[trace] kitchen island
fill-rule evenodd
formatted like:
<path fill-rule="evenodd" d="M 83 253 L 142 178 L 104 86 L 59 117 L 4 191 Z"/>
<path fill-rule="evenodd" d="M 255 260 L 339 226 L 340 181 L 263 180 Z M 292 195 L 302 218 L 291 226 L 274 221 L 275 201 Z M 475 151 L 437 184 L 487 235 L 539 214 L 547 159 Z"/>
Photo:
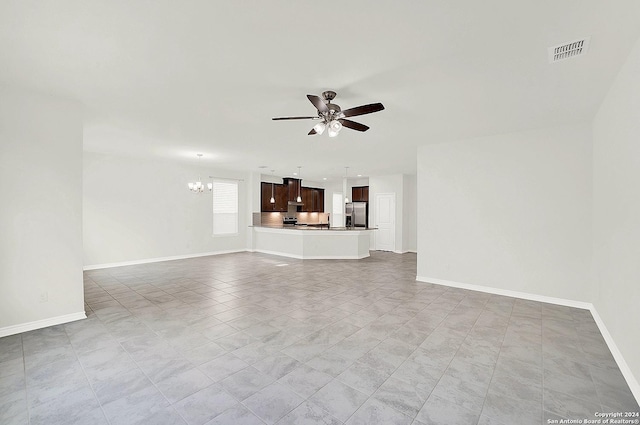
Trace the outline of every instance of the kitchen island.
<path fill-rule="evenodd" d="M 360 259 L 369 257 L 370 233 L 376 229 L 353 228 L 333 228 L 306 226 L 253 226 L 253 251 L 300 259 Z"/>

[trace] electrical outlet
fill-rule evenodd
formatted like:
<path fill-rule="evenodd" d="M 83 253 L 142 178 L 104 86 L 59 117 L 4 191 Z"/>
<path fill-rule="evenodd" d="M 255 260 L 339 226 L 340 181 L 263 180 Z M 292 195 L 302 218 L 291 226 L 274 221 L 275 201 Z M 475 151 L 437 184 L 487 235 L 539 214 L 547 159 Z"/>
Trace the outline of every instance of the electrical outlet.
<path fill-rule="evenodd" d="M 43 303 L 48 302 L 48 292 L 46 291 L 44 291 L 40 293 L 40 303 Z"/>

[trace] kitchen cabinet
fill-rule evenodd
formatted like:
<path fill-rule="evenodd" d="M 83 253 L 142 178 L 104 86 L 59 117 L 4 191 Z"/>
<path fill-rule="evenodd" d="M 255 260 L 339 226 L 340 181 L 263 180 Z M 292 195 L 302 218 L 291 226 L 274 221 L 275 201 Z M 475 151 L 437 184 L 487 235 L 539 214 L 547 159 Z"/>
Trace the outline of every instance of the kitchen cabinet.
<path fill-rule="evenodd" d="M 368 202 L 369 200 L 369 186 L 360 186 L 358 187 L 352 187 L 352 201 L 355 202 Z"/>
<path fill-rule="evenodd" d="M 263 182 L 261 184 L 261 212 L 272 211 L 274 210 L 272 208 L 276 206 L 270 203 L 270 199 L 272 192 L 272 184 Z"/>
<path fill-rule="evenodd" d="M 301 188 L 302 196 L 302 203 L 303 201 L 302 211 L 307 212 L 313 212 L 314 210 L 313 197 L 313 188 L 303 187 Z"/>
<path fill-rule="evenodd" d="M 286 212 L 288 209 L 288 192 L 287 187 L 283 184 L 275 185 L 275 195 L 276 205 L 274 211 Z"/>
<path fill-rule="evenodd" d="M 273 192 L 272 191 L 272 183 L 261 182 L 261 212 L 270 212 L 274 211 L 281 212 L 286 212 L 288 207 L 288 200 L 287 198 L 288 194 L 287 187 L 282 184 L 273 184 Z M 270 199 L 273 193 L 275 201 L 275 203 L 270 203 Z"/>
<path fill-rule="evenodd" d="M 320 212 L 324 212 L 324 189 L 316 189 L 314 192 L 314 203 L 315 211 Z"/>
<path fill-rule="evenodd" d="M 324 212 L 324 189 L 305 187 L 301 188 L 303 206 L 301 207 L 301 211 L 306 212 Z"/>
<path fill-rule="evenodd" d="M 273 193 L 275 200 L 274 204 L 269 203 L 272 195 L 272 183 L 261 182 L 261 212 L 270 212 L 274 211 L 281 212 L 288 212 L 288 201 L 296 201 L 298 194 L 301 196 L 303 205 L 297 207 L 298 212 L 324 212 L 324 189 L 304 187 L 300 187 L 300 179 L 285 178 L 283 184 L 273 184 Z"/>
<path fill-rule="evenodd" d="M 301 197 L 301 183 L 299 179 L 289 178 L 283 178 L 283 182 L 286 187 L 288 192 L 287 199 L 289 201 L 296 202 L 299 193 Z"/>
<path fill-rule="evenodd" d="M 314 188 L 310 188 L 310 202 L 312 206 L 310 210 L 312 212 L 324 212 L 324 189 Z"/>

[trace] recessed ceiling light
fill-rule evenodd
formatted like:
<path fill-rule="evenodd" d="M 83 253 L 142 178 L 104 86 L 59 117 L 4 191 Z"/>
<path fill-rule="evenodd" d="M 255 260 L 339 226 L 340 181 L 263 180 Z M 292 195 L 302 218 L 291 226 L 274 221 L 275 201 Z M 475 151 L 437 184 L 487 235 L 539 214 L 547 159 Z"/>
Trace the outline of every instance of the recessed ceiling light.
<path fill-rule="evenodd" d="M 325 177 L 322 179 L 326 181 L 328 179 Z"/>
<path fill-rule="evenodd" d="M 357 177 L 362 177 L 362 175 L 360 174 L 358 174 Z"/>
<path fill-rule="evenodd" d="M 293 172 L 293 175 L 296 176 L 299 174 L 297 172 Z"/>

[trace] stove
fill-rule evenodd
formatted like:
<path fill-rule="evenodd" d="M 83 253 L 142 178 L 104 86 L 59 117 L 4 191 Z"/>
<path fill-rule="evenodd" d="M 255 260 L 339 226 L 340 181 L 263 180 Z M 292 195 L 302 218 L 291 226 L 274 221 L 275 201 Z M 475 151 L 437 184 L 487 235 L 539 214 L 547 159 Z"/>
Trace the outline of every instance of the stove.
<path fill-rule="evenodd" d="M 297 218 L 295 217 L 283 217 L 283 225 L 296 225 L 297 223 Z"/>

